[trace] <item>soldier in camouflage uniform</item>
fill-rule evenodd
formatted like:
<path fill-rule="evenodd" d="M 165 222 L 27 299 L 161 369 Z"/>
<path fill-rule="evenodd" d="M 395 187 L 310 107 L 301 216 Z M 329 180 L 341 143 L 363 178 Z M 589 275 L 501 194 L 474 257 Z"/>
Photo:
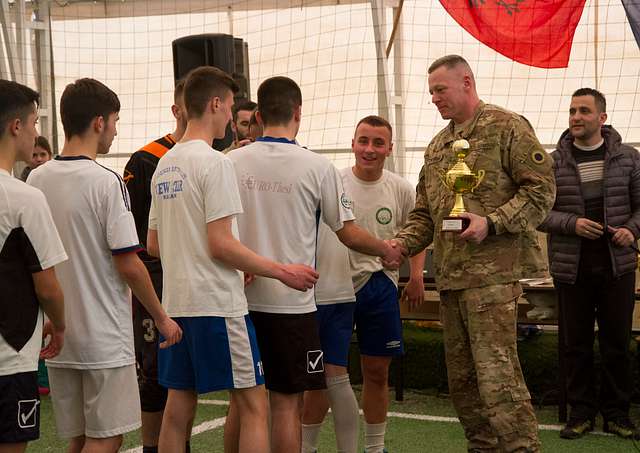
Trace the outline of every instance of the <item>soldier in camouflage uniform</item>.
<path fill-rule="evenodd" d="M 443 118 L 452 120 L 428 145 L 418 184 L 416 205 L 402 231 L 397 234 L 397 242 L 413 256 L 433 242 L 437 285 L 441 299 L 441 308 L 450 394 L 468 440 L 468 451 L 538 452 L 539 448 L 536 419 L 518 359 L 516 345 L 517 300 L 522 291 L 518 282 L 519 278 L 544 275 L 546 265 L 534 232 L 554 203 L 555 186 L 550 159 L 537 140 L 529 123 L 519 115 L 479 100 L 471 68 L 462 57 L 451 55 L 436 60 L 429 69 L 429 88 L 433 101 Z M 467 213 L 461 215 L 471 220 L 468 228 L 461 233 L 441 232 L 443 218 L 449 215 L 454 203 L 454 194 L 442 182 L 440 176 L 457 162 L 451 146 L 457 139 L 467 139 L 471 149 L 465 160 L 472 172 L 486 171 L 484 179 L 474 191 L 463 196 Z"/>

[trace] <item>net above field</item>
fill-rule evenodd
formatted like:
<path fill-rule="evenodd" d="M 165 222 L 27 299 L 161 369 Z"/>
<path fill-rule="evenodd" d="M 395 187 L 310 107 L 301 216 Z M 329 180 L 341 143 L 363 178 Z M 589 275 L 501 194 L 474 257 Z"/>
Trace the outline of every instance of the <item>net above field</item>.
<path fill-rule="evenodd" d="M 540 141 L 550 150 L 567 125 L 570 94 L 578 88 L 586 86 L 598 88 L 607 96 L 609 120 L 626 142 L 640 143 L 640 52 L 620 0 L 587 1 L 577 26 L 567 68 L 545 69 L 520 64 L 491 49 L 462 28 L 438 1 L 404 1 L 389 59 L 376 51 L 381 39 L 386 47 L 392 33 L 395 9 L 387 8 L 380 19 L 374 19 L 376 1 L 282 0 L 222 1 L 133 0 L 97 2 L 58 1 L 51 3 L 51 47 L 56 101 L 67 83 L 81 77 L 97 77 L 119 94 L 122 105 L 118 135 L 111 149 L 112 157 L 103 161 L 120 171 L 131 153 L 144 144 L 174 129 L 170 108 L 174 81 L 171 42 L 178 37 L 204 33 L 228 33 L 248 43 L 251 92 L 255 94 L 261 81 L 275 75 L 288 75 L 300 84 L 303 94 L 303 119 L 298 139 L 303 145 L 326 154 L 341 168 L 354 162 L 349 152 L 355 123 L 366 115 L 379 113 L 379 75 L 381 59 L 386 73 L 388 114 L 396 131 L 401 133 L 396 142 L 396 169 L 414 183 L 422 163 L 423 148 L 445 123 L 431 103 L 425 72 L 432 60 L 454 52 L 466 57 L 475 73 L 480 98 L 523 114 L 533 125 Z M 63 142 L 62 126 L 57 124 L 58 144 Z M 395 102 L 399 104 L 403 116 L 396 118 Z"/>

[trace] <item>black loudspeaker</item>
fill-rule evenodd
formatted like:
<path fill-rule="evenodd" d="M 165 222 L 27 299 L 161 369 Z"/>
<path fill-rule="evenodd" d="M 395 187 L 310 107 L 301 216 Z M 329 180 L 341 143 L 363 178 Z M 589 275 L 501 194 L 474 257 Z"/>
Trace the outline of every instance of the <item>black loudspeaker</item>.
<path fill-rule="evenodd" d="M 231 75 L 235 70 L 235 58 L 234 39 L 231 35 L 221 34 L 203 34 L 183 37 L 173 41 L 172 45 L 174 69 L 174 79 L 177 80 L 183 77 L 191 70 L 200 66 L 214 66 L 226 72 Z"/>
<path fill-rule="evenodd" d="M 236 97 L 244 99 L 251 99 L 250 86 L 249 62 L 248 59 L 248 44 L 239 38 L 234 38 L 234 48 L 235 64 L 233 76 L 240 89 Z"/>
<path fill-rule="evenodd" d="M 248 44 L 241 39 L 225 34 L 203 34 L 183 37 L 176 39 L 172 43 L 174 74 L 174 80 L 177 81 L 193 69 L 202 66 L 214 66 L 226 72 L 232 76 L 241 89 L 234 98 L 239 99 L 250 99 L 250 93 L 248 58 Z M 224 139 L 214 140 L 213 147 L 218 150 L 225 150 L 233 141 L 233 133 L 229 124 Z"/>

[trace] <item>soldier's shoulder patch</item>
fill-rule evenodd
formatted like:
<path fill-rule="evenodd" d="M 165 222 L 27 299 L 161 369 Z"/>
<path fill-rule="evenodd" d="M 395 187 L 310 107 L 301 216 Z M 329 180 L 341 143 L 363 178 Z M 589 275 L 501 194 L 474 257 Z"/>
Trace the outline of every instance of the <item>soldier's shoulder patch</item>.
<path fill-rule="evenodd" d="M 537 165 L 543 164 L 548 158 L 547 153 L 543 151 L 539 150 L 536 150 L 531 153 L 530 157 L 532 162 Z"/>

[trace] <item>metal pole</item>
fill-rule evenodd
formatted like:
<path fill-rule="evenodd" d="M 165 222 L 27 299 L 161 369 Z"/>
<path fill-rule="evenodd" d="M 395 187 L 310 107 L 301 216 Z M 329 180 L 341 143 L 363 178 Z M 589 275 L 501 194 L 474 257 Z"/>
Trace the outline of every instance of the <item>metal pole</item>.
<path fill-rule="evenodd" d="M 5 46 L 8 63 L 8 74 L 10 80 L 16 81 L 16 48 L 15 37 L 11 30 L 11 25 L 9 5 L 8 0 L 0 0 L 0 22 L 3 36 L 4 46 Z"/>
<path fill-rule="evenodd" d="M 393 67 L 394 73 L 394 89 L 395 95 L 391 100 L 394 105 L 395 111 L 395 125 L 394 123 L 395 139 L 394 153 L 395 159 L 395 170 L 400 176 L 405 176 L 406 145 L 405 142 L 405 130 L 403 106 L 403 47 L 404 43 L 401 19 L 403 0 L 400 0 L 399 6 L 393 8 L 395 20 L 394 21 L 394 27 L 395 33 L 392 37 L 393 41 L 394 63 Z"/>
<path fill-rule="evenodd" d="M 386 49 L 385 28 L 386 22 L 384 4 L 384 0 L 371 0 L 372 16 L 377 62 L 377 77 L 378 99 L 378 115 L 388 120 L 390 119 L 390 112 L 388 99 L 389 93 L 387 78 L 387 66 Z M 391 171 L 395 171 L 395 158 L 393 156 L 385 161 L 385 168 Z"/>
<path fill-rule="evenodd" d="M 599 27 L 599 21 L 598 0 L 594 0 L 595 17 L 594 32 L 594 67 L 595 85 L 595 89 L 598 89 L 599 82 L 598 69 L 599 64 L 598 63 L 598 51 L 599 43 L 598 45 L 599 35 L 598 31 Z"/>

